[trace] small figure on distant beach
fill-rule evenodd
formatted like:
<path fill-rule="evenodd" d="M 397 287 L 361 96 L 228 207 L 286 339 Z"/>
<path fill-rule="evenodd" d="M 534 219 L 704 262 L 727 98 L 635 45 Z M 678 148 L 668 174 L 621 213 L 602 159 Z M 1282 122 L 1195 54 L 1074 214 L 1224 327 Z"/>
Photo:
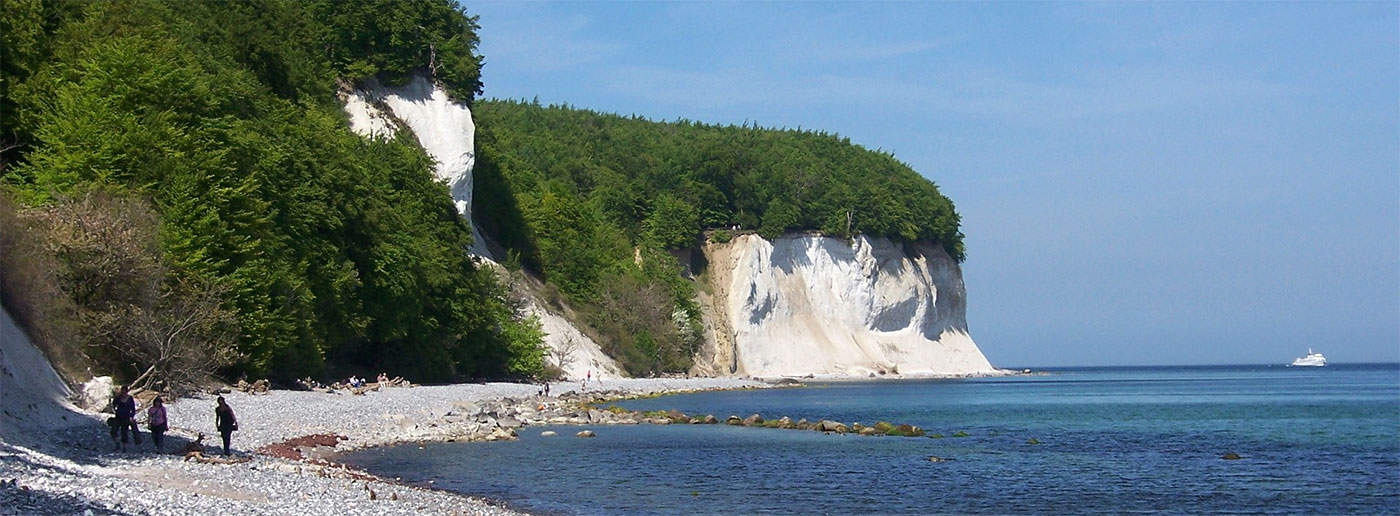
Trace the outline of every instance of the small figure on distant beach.
<path fill-rule="evenodd" d="M 238 430 L 238 425 L 233 411 L 222 396 L 217 397 L 216 418 L 216 426 L 222 438 L 224 455 L 230 455 L 230 444 L 232 432 Z"/>
<path fill-rule="evenodd" d="M 390 381 L 390 379 L 385 372 L 381 372 L 376 380 L 378 384 L 383 387 L 387 387 Z"/>
<path fill-rule="evenodd" d="M 119 388 L 117 395 L 113 400 L 115 427 L 112 432 L 115 449 L 124 450 L 129 430 L 137 447 L 141 442 L 139 429 L 134 419 L 136 412 L 135 400 L 128 392 L 128 387 L 124 385 Z M 115 442 L 119 432 L 120 442 Z"/>
<path fill-rule="evenodd" d="M 147 411 L 147 423 L 156 452 L 158 453 L 162 452 L 163 436 L 168 429 L 167 418 L 167 411 L 163 404 L 163 400 L 159 395 L 152 400 L 152 405 Z"/>

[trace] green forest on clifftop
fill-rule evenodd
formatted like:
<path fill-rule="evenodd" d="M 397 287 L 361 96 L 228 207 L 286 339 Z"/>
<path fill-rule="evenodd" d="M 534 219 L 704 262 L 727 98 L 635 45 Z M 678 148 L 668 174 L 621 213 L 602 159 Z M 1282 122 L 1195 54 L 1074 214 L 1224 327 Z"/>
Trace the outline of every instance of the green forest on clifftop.
<path fill-rule="evenodd" d="M 505 284 L 467 255 L 471 229 L 453 208 L 446 186 L 433 179 L 432 162 L 406 130 L 388 142 L 363 139 L 350 131 L 336 91 L 368 76 L 393 85 L 418 72 L 430 75 L 458 100 L 472 105 L 478 129 L 474 219 L 506 250 L 505 263 L 538 273 L 578 310 L 605 350 L 636 376 L 686 371 L 704 337 L 694 288 L 676 257 L 695 247 L 703 230 L 736 226 L 770 236 L 809 229 L 839 237 L 861 234 L 938 242 L 960 261 L 963 255 L 958 215 L 937 187 L 891 156 L 825 133 L 648 120 L 524 102 L 476 100 L 483 90 L 476 20 L 451 0 L 247 0 L 243 1 L 123 0 L 88 2 L 9 0 L 0 18 L 0 264 L 0 300 L 53 356 L 75 355 L 122 380 L 190 382 L 177 371 L 192 368 L 283 380 L 385 371 L 420 381 L 539 376 L 546 370 L 539 322 L 521 319 Z"/>
<path fill-rule="evenodd" d="M 3 180 L 10 211 L 4 302 L 43 341 L 77 351 L 129 381 L 153 364 L 173 379 L 176 357 L 148 343 L 164 336 L 235 351 L 216 364 L 226 373 L 287 380 L 305 375 L 392 372 L 420 381 L 534 375 L 542 370 L 541 334 L 536 322 L 517 320 L 503 284 L 469 258 L 470 231 L 431 172 L 433 163 L 408 133 L 385 143 L 352 134 L 335 95 L 338 80 L 375 76 L 390 84 L 429 67 L 457 98 L 468 102 L 481 90 L 475 21 L 449 0 L 318 1 L 258 0 L 231 2 L 171 0 L 117 0 L 91 3 L 9 0 L 3 11 Z M 178 330 L 177 314 L 199 314 L 192 331 Z M 142 264 L 143 276 L 125 275 L 121 264 Z M 149 235 L 155 246 L 122 235 Z M 44 291 L 55 299 L 31 299 Z M 214 294 L 219 303 L 198 303 Z M 24 286 L 20 276 L 39 277 Z M 159 217 L 136 216 L 147 209 Z"/>
<path fill-rule="evenodd" d="M 786 232 L 814 230 L 836 238 L 862 234 L 904 241 L 936 241 L 959 261 L 964 256 L 958 216 L 952 203 L 935 185 L 889 154 L 866 149 L 837 136 L 819 132 L 701 124 L 689 121 L 663 122 L 519 101 L 483 100 L 473 106 L 478 127 L 473 220 L 509 252 L 509 260 L 541 274 L 585 313 L 587 321 L 602 333 L 603 348 L 633 374 L 685 371 L 701 336 L 693 284 L 677 277 L 680 264 L 667 251 L 695 248 L 704 229 L 723 241 L 735 225 L 771 239 Z M 654 307 L 669 297 L 671 306 Z"/>

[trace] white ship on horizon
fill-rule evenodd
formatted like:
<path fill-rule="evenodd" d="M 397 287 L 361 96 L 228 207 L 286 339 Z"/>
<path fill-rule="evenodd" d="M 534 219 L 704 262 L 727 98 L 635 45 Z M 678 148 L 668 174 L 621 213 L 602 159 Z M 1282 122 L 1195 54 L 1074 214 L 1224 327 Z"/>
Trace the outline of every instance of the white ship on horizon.
<path fill-rule="evenodd" d="M 1326 358 L 1320 353 L 1315 353 L 1310 347 L 1307 354 L 1307 355 L 1295 359 L 1290 365 L 1290 367 L 1297 366 L 1320 367 L 1326 365 Z"/>

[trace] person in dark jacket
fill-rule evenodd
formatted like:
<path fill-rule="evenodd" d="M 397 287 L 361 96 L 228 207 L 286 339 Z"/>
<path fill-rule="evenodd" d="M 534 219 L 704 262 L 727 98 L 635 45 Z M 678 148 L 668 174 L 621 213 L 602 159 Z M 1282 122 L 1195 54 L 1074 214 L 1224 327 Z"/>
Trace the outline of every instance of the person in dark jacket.
<path fill-rule="evenodd" d="M 222 437 L 224 454 L 227 456 L 230 455 L 230 442 L 232 432 L 238 429 L 237 422 L 233 411 L 222 396 L 217 397 L 216 418 L 216 427 Z"/>
<path fill-rule="evenodd" d="M 128 392 L 128 386 L 121 386 L 113 401 L 115 417 L 115 424 L 120 434 L 120 443 L 116 445 L 118 450 L 124 450 L 128 437 L 128 430 L 138 447 L 141 443 L 140 431 L 135 421 L 136 409 L 135 400 Z"/>

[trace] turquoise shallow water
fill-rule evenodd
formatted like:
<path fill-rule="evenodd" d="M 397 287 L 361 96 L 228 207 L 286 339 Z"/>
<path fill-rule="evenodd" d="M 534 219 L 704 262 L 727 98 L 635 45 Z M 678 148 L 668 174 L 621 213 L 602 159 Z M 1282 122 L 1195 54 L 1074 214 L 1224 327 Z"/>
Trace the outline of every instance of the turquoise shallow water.
<path fill-rule="evenodd" d="M 1255 366 L 1221 367 L 1057 369 L 1041 375 L 967 380 L 920 380 L 818 384 L 806 388 L 702 393 L 622 403 L 630 409 L 676 409 L 692 414 L 786 416 L 845 421 L 912 423 L 949 438 L 840 437 L 807 431 L 731 427 L 723 425 L 597 426 L 597 439 L 574 439 L 578 427 L 560 428 L 561 437 L 541 438 L 539 427 L 523 429 L 519 442 L 416 445 L 365 450 L 343 459 L 381 475 L 494 498 L 531 512 L 596 514 L 757 513 L 1315 513 L 1400 514 L 1400 364 L 1334 365 L 1318 369 Z M 1224 452 L 1238 453 L 1242 460 L 1220 460 Z M 934 455 L 953 461 L 929 462 Z"/>

